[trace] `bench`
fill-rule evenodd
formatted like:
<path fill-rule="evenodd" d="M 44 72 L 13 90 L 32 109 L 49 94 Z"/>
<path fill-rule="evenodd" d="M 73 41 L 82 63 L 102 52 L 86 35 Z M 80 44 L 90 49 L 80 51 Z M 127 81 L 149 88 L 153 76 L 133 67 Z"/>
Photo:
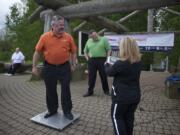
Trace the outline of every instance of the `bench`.
<path fill-rule="evenodd" d="M 27 71 L 30 71 L 32 68 L 32 64 L 22 64 L 22 66 L 21 67 L 17 69 L 16 73 L 23 73 Z M 8 72 L 9 69 L 11 65 L 11 63 L 4 63 L 4 65 L 2 69 L 3 69 L 2 72 Z"/>

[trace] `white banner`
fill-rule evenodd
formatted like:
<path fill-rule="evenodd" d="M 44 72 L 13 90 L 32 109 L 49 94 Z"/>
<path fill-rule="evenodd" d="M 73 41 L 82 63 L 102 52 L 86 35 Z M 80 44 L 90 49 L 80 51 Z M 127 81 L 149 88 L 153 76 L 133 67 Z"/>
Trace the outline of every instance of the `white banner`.
<path fill-rule="evenodd" d="M 163 33 L 161 34 L 144 34 L 128 35 L 104 35 L 108 38 L 109 42 L 113 49 L 118 49 L 118 42 L 120 42 L 120 40 L 124 37 L 131 37 L 135 39 L 136 39 L 138 45 L 142 51 L 166 51 L 171 50 L 174 44 L 174 33 Z"/>

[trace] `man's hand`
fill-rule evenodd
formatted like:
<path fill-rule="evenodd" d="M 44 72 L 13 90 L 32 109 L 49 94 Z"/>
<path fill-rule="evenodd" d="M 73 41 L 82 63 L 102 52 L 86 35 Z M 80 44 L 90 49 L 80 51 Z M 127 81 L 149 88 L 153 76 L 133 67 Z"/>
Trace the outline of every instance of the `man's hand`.
<path fill-rule="evenodd" d="M 86 60 L 88 61 L 89 60 L 89 56 L 86 52 L 84 55 Z"/>
<path fill-rule="evenodd" d="M 78 63 L 78 59 L 74 60 L 76 61 L 72 61 L 71 66 L 71 71 L 74 71 Z"/>
<path fill-rule="evenodd" d="M 86 61 L 89 61 L 89 57 L 86 57 Z"/>
<path fill-rule="evenodd" d="M 36 51 L 35 50 L 33 57 L 33 62 L 32 66 L 33 64 L 32 70 L 32 74 L 33 74 L 39 77 L 40 76 L 38 70 L 36 66 L 38 63 L 40 57 L 40 53 Z"/>
<path fill-rule="evenodd" d="M 71 65 L 71 71 L 74 71 L 75 70 L 75 66 L 73 65 Z"/>
<path fill-rule="evenodd" d="M 33 66 L 32 70 L 32 74 L 34 74 L 34 75 L 39 77 L 40 76 L 38 70 L 36 66 Z"/>

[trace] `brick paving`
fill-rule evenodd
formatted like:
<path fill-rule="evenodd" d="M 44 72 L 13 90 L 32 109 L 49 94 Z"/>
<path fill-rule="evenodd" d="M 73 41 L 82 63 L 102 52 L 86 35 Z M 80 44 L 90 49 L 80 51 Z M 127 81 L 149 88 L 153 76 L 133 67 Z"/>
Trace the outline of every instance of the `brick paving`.
<path fill-rule="evenodd" d="M 86 92 L 87 88 L 87 80 L 79 81 L 71 83 L 71 89 L 73 104 L 73 112 L 80 113 L 80 119 L 73 124 L 61 131 L 55 130 L 32 122 L 30 119 L 36 115 L 46 110 L 45 97 L 45 89 L 43 81 L 29 81 L 30 75 L 5 76 L 1 74 L 0 77 L 0 135 L 113 135 L 113 130 L 110 115 L 111 98 L 103 94 L 102 88 L 98 77 L 95 89 L 95 94 L 91 97 L 85 98 L 81 96 Z M 174 99 L 169 99 L 164 96 L 164 80 L 170 74 L 161 72 L 142 72 L 141 79 L 142 99 L 135 114 L 135 120 L 134 135 L 180 135 L 180 100 Z M 112 80 L 110 77 L 109 82 L 111 86 Z M 58 91 L 60 94 L 60 88 L 58 85 Z"/>

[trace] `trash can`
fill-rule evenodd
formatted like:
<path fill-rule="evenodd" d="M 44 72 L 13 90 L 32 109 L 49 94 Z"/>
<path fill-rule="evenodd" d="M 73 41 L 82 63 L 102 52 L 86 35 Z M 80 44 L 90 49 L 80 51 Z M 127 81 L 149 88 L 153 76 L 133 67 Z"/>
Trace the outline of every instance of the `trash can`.
<path fill-rule="evenodd" d="M 167 78 L 165 82 L 165 86 L 166 84 L 165 89 L 165 96 L 166 96 L 171 99 L 180 99 L 180 74 L 175 74 L 177 75 L 172 75 Z"/>

